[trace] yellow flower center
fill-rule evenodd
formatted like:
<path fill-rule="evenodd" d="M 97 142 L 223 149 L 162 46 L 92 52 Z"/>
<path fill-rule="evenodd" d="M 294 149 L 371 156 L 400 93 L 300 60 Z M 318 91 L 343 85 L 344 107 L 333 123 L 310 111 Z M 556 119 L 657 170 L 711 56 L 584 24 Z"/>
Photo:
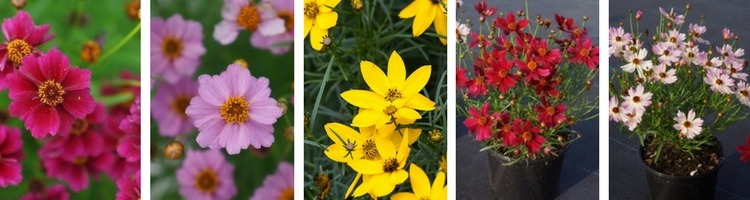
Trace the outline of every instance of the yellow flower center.
<path fill-rule="evenodd" d="M 73 164 L 78 165 L 85 165 L 87 162 L 87 158 L 85 157 L 78 157 L 72 161 Z"/>
<path fill-rule="evenodd" d="M 237 23 L 238 25 L 243 27 L 247 30 L 251 32 L 254 32 L 257 28 L 260 23 L 261 19 L 260 15 L 255 4 L 251 4 L 247 6 L 246 6 L 241 9 L 239 14 L 237 18 Z"/>
<path fill-rule="evenodd" d="M 178 39 L 171 36 L 167 36 L 162 42 L 162 50 L 167 58 L 171 61 L 182 55 L 181 54 L 183 49 L 183 45 L 182 41 Z"/>
<path fill-rule="evenodd" d="M 10 61 L 17 65 L 20 64 L 24 56 L 28 55 L 32 53 L 32 49 L 30 45 L 25 41 L 20 39 L 16 39 L 7 44 L 7 56 Z"/>
<path fill-rule="evenodd" d="M 486 119 L 488 118 L 483 116 L 479 118 L 477 124 L 478 122 L 478 125 L 482 126 L 486 124 L 488 119 Z"/>
<path fill-rule="evenodd" d="M 588 49 L 583 49 L 580 51 L 580 55 L 584 57 L 585 57 L 589 56 L 590 52 L 590 50 Z"/>
<path fill-rule="evenodd" d="M 88 121 L 84 119 L 77 119 L 74 123 L 72 127 L 71 134 L 75 135 L 79 135 L 83 133 L 88 129 L 89 125 Z"/>
<path fill-rule="evenodd" d="M 387 106 L 384 110 L 384 113 L 388 115 L 392 115 L 396 113 L 397 109 L 395 106 L 391 105 Z"/>
<path fill-rule="evenodd" d="M 395 158 L 390 158 L 386 159 L 383 165 L 383 171 L 387 173 L 393 172 L 397 170 L 399 166 L 398 160 Z"/>
<path fill-rule="evenodd" d="M 243 123 L 249 119 L 249 102 L 243 98 L 238 96 L 233 96 L 226 100 L 227 101 L 220 106 L 220 116 L 228 123 Z"/>
<path fill-rule="evenodd" d="M 216 188 L 217 187 L 219 182 L 218 177 L 216 173 L 213 169 L 207 168 L 198 173 L 195 180 L 195 185 L 197 189 L 201 192 L 206 193 L 213 193 Z"/>
<path fill-rule="evenodd" d="M 285 23 L 285 27 L 287 31 L 290 31 L 294 29 L 294 15 L 292 12 L 284 11 L 277 11 L 277 16 L 282 19 L 283 19 Z"/>
<path fill-rule="evenodd" d="M 522 136 L 524 142 L 527 142 L 531 140 L 533 135 L 532 134 L 531 132 L 527 131 L 523 133 Z"/>
<path fill-rule="evenodd" d="M 279 196 L 279 200 L 293 200 L 294 198 L 294 189 L 293 187 L 289 187 L 289 188 L 284 189 L 280 195 Z"/>
<path fill-rule="evenodd" d="M 393 101 L 397 99 L 398 99 L 402 98 L 402 94 L 396 89 L 388 89 L 388 91 L 385 97 L 385 100 L 392 102 Z"/>
<path fill-rule="evenodd" d="M 367 159 L 370 160 L 380 156 L 376 146 L 374 141 L 372 139 L 368 139 L 362 147 L 362 149 L 364 152 L 363 159 Z"/>
<path fill-rule="evenodd" d="M 38 86 L 38 90 L 37 92 L 40 102 L 50 106 L 55 106 L 63 102 L 63 96 L 66 92 L 60 83 L 54 80 L 46 80 Z"/>
<path fill-rule="evenodd" d="M 555 109 L 551 107 L 548 107 L 547 109 L 546 107 L 546 111 L 548 115 L 551 115 L 555 114 Z"/>
<path fill-rule="evenodd" d="M 304 5 L 304 14 L 307 18 L 311 19 L 315 19 L 318 13 L 319 13 L 319 9 L 316 3 L 314 2 L 309 2 Z"/>
<path fill-rule="evenodd" d="M 537 53 L 541 56 L 545 56 L 547 53 L 547 49 L 545 48 L 538 48 Z"/>
<path fill-rule="evenodd" d="M 527 64 L 527 68 L 533 71 L 534 70 L 537 68 L 537 63 L 534 61 L 529 61 Z"/>
<path fill-rule="evenodd" d="M 172 159 L 173 160 L 181 158 L 184 152 L 184 146 L 181 142 L 177 141 L 170 141 L 165 147 L 165 155 L 168 159 Z"/>
<path fill-rule="evenodd" d="M 186 112 L 185 114 L 186 109 L 190 103 L 191 99 L 191 97 L 186 95 L 178 95 L 173 101 L 171 105 L 172 110 L 179 116 L 183 119 L 187 118 Z"/>

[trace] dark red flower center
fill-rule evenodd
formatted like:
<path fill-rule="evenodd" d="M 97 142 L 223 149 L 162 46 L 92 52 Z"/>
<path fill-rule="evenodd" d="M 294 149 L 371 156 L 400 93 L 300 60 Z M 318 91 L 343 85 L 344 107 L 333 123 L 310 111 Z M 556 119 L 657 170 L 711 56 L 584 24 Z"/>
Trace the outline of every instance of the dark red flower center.
<path fill-rule="evenodd" d="M 319 13 L 319 9 L 316 3 L 314 2 L 309 2 L 305 4 L 303 10 L 304 8 L 304 16 L 310 19 L 315 19 L 318 13 Z"/>
<path fill-rule="evenodd" d="M 750 92 L 747 90 L 741 90 L 740 92 L 741 96 L 746 97 L 750 96 Z"/>
<path fill-rule="evenodd" d="M 640 64 L 640 59 L 638 58 L 633 58 L 632 63 L 636 65 Z"/>
<path fill-rule="evenodd" d="M 523 133 L 522 136 L 524 142 L 527 142 L 531 140 L 533 135 L 531 132 L 527 131 Z"/>
<path fill-rule="evenodd" d="M 640 97 L 638 96 L 636 96 L 632 98 L 634 103 L 639 103 L 640 101 Z"/>
<path fill-rule="evenodd" d="M 622 37 L 620 36 L 616 36 L 615 39 L 615 41 L 619 42 L 622 41 Z"/>
<path fill-rule="evenodd" d="M 672 43 L 676 43 L 677 42 L 677 38 L 676 37 L 672 37 L 668 40 Z"/>
<path fill-rule="evenodd" d="M 77 119 L 73 124 L 71 131 L 71 134 L 75 135 L 79 135 L 83 133 L 88 130 L 89 126 L 89 124 L 87 120 L 83 119 Z"/>
<path fill-rule="evenodd" d="M 182 55 L 183 45 L 182 40 L 180 40 L 176 38 L 171 36 L 167 36 L 162 42 L 162 50 L 165 55 L 169 60 L 173 60 Z"/>
<path fill-rule="evenodd" d="M 214 192 L 219 183 L 218 177 L 216 173 L 213 169 L 207 168 L 198 173 L 195 178 L 195 185 L 197 189 L 201 192 L 209 194 Z"/>
<path fill-rule="evenodd" d="M 63 96 L 66 92 L 63 87 L 60 83 L 54 80 L 46 80 L 39 85 L 37 93 L 40 102 L 45 104 L 49 106 L 56 106 L 64 101 Z"/>
<path fill-rule="evenodd" d="M 666 73 L 662 72 L 658 74 L 660 75 L 659 76 L 662 78 L 666 78 L 667 77 Z"/>
<path fill-rule="evenodd" d="M 249 118 L 249 102 L 242 97 L 238 96 L 232 96 L 225 101 L 220 107 L 220 116 L 228 123 L 242 123 L 246 122 Z"/>
<path fill-rule="evenodd" d="M 376 146 L 375 142 L 371 139 L 368 139 L 362 147 L 364 154 L 362 158 L 365 159 L 371 160 L 377 157 L 379 157 L 379 153 Z"/>
<path fill-rule="evenodd" d="M 253 32 L 257 29 L 259 24 L 260 24 L 261 19 L 260 14 L 257 9 L 256 5 L 251 3 L 250 5 L 246 6 L 241 9 L 236 21 L 239 26 L 243 27 L 247 30 L 251 32 Z"/>
<path fill-rule="evenodd" d="M 396 89 L 388 89 L 388 92 L 386 93 L 385 100 L 391 102 L 397 99 L 398 99 L 402 98 L 402 94 Z"/>
<path fill-rule="evenodd" d="M 720 79 L 718 79 L 714 82 L 718 85 L 723 85 L 723 81 Z"/>
<path fill-rule="evenodd" d="M 687 128 L 691 127 L 691 122 L 689 121 L 685 121 L 684 123 L 683 121 L 683 126 Z"/>
<path fill-rule="evenodd" d="M 730 68 L 730 70 L 729 68 L 730 74 L 734 74 L 738 71 L 734 68 Z"/>
<path fill-rule="evenodd" d="M 713 66 L 713 63 L 709 61 L 706 61 L 705 65 L 709 67 Z"/>
<path fill-rule="evenodd" d="M 620 111 L 619 107 L 613 107 L 612 110 L 613 113 L 620 113 Z"/>
<path fill-rule="evenodd" d="M 16 39 L 7 44 L 7 56 L 10 61 L 17 65 L 20 64 L 24 56 L 28 55 L 32 53 L 32 49 L 30 45 L 25 41 L 20 39 Z"/>
<path fill-rule="evenodd" d="M 187 95 L 178 95 L 173 101 L 171 105 L 172 110 L 179 116 L 184 119 L 187 117 L 186 113 L 186 109 L 190 103 L 191 99 L 191 97 Z"/>
<path fill-rule="evenodd" d="M 397 170 L 398 170 L 399 164 L 397 159 L 395 158 L 389 158 L 387 159 L 386 159 L 383 165 L 383 171 L 387 173 L 393 172 Z"/>
<path fill-rule="evenodd" d="M 670 52 L 669 50 L 664 50 L 663 53 L 663 55 L 668 56 L 669 56 Z"/>
<path fill-rule="evenodd" d="M 72 161 L 73 164 L 78 165 L 84 165 L 86 164 L 88 159 L 87 158 L 87 157 L 80 156 L 82 157 L 78 157 Z"/>

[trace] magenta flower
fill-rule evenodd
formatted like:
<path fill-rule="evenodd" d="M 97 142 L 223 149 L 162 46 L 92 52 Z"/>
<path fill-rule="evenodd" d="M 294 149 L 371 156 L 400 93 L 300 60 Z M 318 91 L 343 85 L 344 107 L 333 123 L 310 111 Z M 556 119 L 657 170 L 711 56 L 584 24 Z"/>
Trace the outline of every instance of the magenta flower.
<path fill-rule="evenodd" d="M 190 200 L 195 199 L 230 199 L 238 193 L 232 175 L 235 167 L 228 163 L 220 152 L 215 150 L 201 151 L 197 151 L 189 150 L 181 168 L 176 171 L 177 181 L 180 187 L 179 190 L 181 196 Z"/>
<path fill-rule="evenodd" d="M 18 117 L 25 122 L 25 127 L 30 130 L 33 137 L 38 139 L 50 135 L 69 132 L 76 119 L 84 118 L 88 114 L 94 111 L 96 105 L 90 93 L 90 85 L 91 71 L 69 66 L 69 59 L 58 50 L 54 49 L 39 57 L 26 57 L 18 70 L 8 76 L 6 80 L 10 91 L 9 96 L 12 101 L 9 106 L 9 112 L 11 116 Z"/>
<path fill-rule="evenodd" d="M 137 97 L 134 102 L 130 109 L 130 114 L 123 119 L 120 125 L 120 129 L 124 131 L 125 135 L 120 139 L 117 147 L 117 151 L 120 156 L 124 158 L 129 162 L 138 162 L 140 159 L 140 97 Z"/>
<path fill-rule="evenodd" d="M 15 16 L 11 18 L 3 20 L 2 26 L 2 30 L 5 37 L 5 43 L 0 44 L 0 89 L 6 89 L 8 84 L 4 82 L 5 78 L 8 74 L 13 72 L 15 67 L 21 64 L 24 57 L 28 55 L 35 55 L 39 53 L 38 47 L 55 36 L 52 34 L 46 34 L 49 29 L 49 25 L 44 25 L 36 26 L 34 22 L 26 11 L 19 10 Z"/>
<path fill-rule="evenodd" d="M 76 192 L 80 191 L 88 187 L 89 183 L 89 178 L 93 176 L 95 178 L 99 176 L 102 172 L 106 172 L 112 165 L 116 156 L 112 153 L 107 152 L 96 155 L 67 155 L 72 153 L 66 146 L 62 146 L 54 143 L 51 141 L 44 145 L 39 152 L 40 159 L 44 161 L 42 163 L 46 172 L 49 177 L 61 180 L 68 183 L 69 187 Z"/>
<path fill-rule="evenodd" d="M 193 98 L 186 110 L 187 115 L 192 119 L 195 126 L 200 130 L 196 139 L 198 144 L 203 148 L 208 147 L 212 149 L 223 148 L 230 154 L 238 154 L 241 149 L 247 149 L 250 144 L 255 148 L 270 147 L 274 140 L 273 133 L 274 129 L 273 125 L 282 113 L 282 109 L 277 105 L 277 101 L 270 97 L 269 79 L 263 77 L 257 78 L 252 76 L 249 70 L 237 65 L 230 65 L 227 70 L 219 75 L 200 75 L 199 80 L 199 95 Z"/>
<path fill-rule="evenodd" d="M 257 5 L 247 0 L 224 0 L 224 5 L 221 12 L 223 19 L 220 23 L 215 26 L 213 36 L 218 42 L 224 45 L 231 43 L 235 40 L 240 30 L 244 29 L 254 34 L 261 34 L 265 36 L 270 36 L 280 34 L 286 31 L 285 19 L 280 18 L 274 9 L 272 4 L 266 2 Z"/>
<path fill-rule="evenodd" d="M 21 134 L 20 130 L 0 125 L 0 188 L 1 188 L 13 185 L 18 185 L 22 179 L 22 169 L 21 162 L 24 157 L 23 147 L 23 143 L 21 139 Z"/>
<path fill-rule="evenodd" d="M 255 190 L 252 197 L 249 199 L 254 200 L 279 199 L 294 199 L 294 172 L 293 165 L 286 162 L 281 162 L 278 167 L 277 172 L 271 175 L 266 177 L 261 187 Z"/>
<path fill-rule="evenodd" d="M 151 25 L 151 58 L 152 74 L 160 75 L 165 80 L 170 83 L 176 83 L 181 77 L 190 76 L 195 72 L 200 63 L 200 59 L 205 53 L 205 49 L 202 43 L 203 37 L 201 24 L 195 21 L 189 20 L 184 20 L 181 15 L 177 14 L 165 20 L 161 18 L 157 17 L 152 18 Z"/>
<path fill-rule="evenodd" d="M 268 0 L 265 2 L 270 2 L 276 10 L 277 17 L 284 20 L 285 32 L 278 34 L 271 35 L 257 34 L 253 34 L 251 37 L 251 44 L 257 48 L 270 50 L 273 54 L 280 55 L 285 53 L 289 51 L 292 47 L 291 43 L 289 44 L 280 44 L 287 42 L 292 42 L 294 38 L 293 37 L 294 23 L 293 0 Z"/>
<path fill-rule="evenodd" d="M 68 200 L 70 197 L 64 186 L 60 185 L 56 185 L 49 187 L 45 189 L 41 182 L 38 182 L 38 186 L 34 186 L 35 182 L 32 182 L 30 186 L 29 193 L 28 193 L 21 197 L 21 200 Z"/>
<path fill-rule="evenodd" d="M 102 154 L 106 149 L 104 144 L 105 140 L 104 136 L 98 129 L 94 128 L 104 121 L 105 114 L 104 111 L 105 108 L 103 104 L 97 104 L 95 111 L 81 119 L 77 119 L 73 124 L 70 133 L 55 137 L 54 137 L 45 144 L 48 148 L 59 149 L 65 149 L 66 153 L 64 154 L 59 154 L 67 160 L 74 160 L 81 156 L 97 156 Z"/>
<path fill-rule="evenodd" d="M 117 182 L 118 191 L 116 195 L 116 200 L 141 200 L 141 194 L 140 189 L 141 185 L 140 170 L 133 176 L 128 176 L 126 175 L 119 179 Z"/>
<path fill-rule="evenodd" d="M 175 137 L 194 129 L 192 122 L 188 117 L 185 111 L 190 102 L 190 100 L 198 94 L 198 84 L 191 78 L 185 77 L 173 84 L 161 82 L 157 83 L 155 87 L 157 92 L 155 94 L 152 109 L 152 114 L 159 126 L 159 134 L 168 137 Z"/>

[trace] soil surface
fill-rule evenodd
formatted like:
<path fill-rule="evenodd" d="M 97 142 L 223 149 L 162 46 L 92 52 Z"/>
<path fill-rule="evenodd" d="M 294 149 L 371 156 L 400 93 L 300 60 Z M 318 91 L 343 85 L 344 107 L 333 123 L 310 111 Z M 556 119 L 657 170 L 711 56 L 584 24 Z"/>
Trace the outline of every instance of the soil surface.
<path fill-rule="evenodd" d="M 713 145 L 708 145 L 699 150 L 693 152 L 694 157 L 691 157 L 687 152 L 671 147 L 671 144 L 665 144 L 660 155 L 658 163 L 654 159 L 658 147 L 658 143 L 654 142 L 652 138 L 648 138 L 645 142 L 646 146 L 643 152 L 644 163 L 648 166 L 657 171 L 666 174 L 676 176 L 691 176 L 703 174 L 718 167 L 723 157 L 722 150 L 718 144 L 718 140 L 713 136 L 710 143 Z"/>

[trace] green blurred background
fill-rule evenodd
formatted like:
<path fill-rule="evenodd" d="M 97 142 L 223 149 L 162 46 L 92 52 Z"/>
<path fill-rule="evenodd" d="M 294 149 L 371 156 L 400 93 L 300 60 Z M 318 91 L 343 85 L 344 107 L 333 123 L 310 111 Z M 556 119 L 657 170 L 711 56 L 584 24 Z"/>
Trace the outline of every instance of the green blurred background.
<path fill-rule="evenodd" d="M 52 33 L 56 36 L 39 48 L 45 52 L 52 48 L 60 49 L 70 59 L 71 65 L 92 70 L 92 94 L 97 101 L 110 105 L 127 101 L 128 97 L 101 98 L 99 91 L 103 82 L 118 79 L 120 72 L 127 70 L 138 76 L 140 72 L 140 35 L 136 34 L 119 49 L 106 59 L 93 64 L 83 62 L 79 55 L 85 42 L 89 40 L 103 39 L 102 50 L 102 55 L 106 54 L 113 49 L 116 44 L 125 38 L 140 23 L 128 18 L 125 6 L 130 1 L 124 0 L 32 0 L 23 9 L 29 12 L 36 25 L 49 24 L 51 28 L 48 33 Z M 25 158 L 23 162 L 23 181 L 20 185 L 0 189 L 0 199 L 17 199 L 27 192 L 29 182 L 32 178 L 43 180 L 48 187 L 61 182 L 47 178 L 42 169 L 38 154 L 42 142 L 31 137 L 30 133 L 23 127 L 23 123 L 16 118 L 9 118 L 4 124 L 22 130 Z M 115 182 L 106 175 L 102 175 L 97 179 L 91 179 L 88 188 L 78 193 L 71 193 L 71 199 L 114 199 L 117 190 Z M 15 16 L 17 11 L 9 1 L 1 1 L 0 6 L 0 18 L 9 18 Z M 0 110 L 5 116 L 9 104 L 8 91 L 0 92 Z"/>
<path fill-rule="evenodd" d="M 215 75 L 225 70 L 228 65 L 239 59 L 245 59 L 253 76 L 270 78 L 271 97 L 277 99 L 283 98 L 290 102 L 286 114 L 281 117 L 275 125 L 275 141 L 265 156 L 259 156 L 250 150 L 244 150 L 235 155 L 227 155 L 225 149 L 221 150 L 227 160 L 235 167 L 234 180 L 239 194 L 234 199 L 248 199 L 262 183 L 266 176 L 275 172 L 280 161 L 287 161 L 293 164 L 293 141 L 284 138 L 284 128 L 293 125 L 293 107 L 291 103 L 293 88 L 294 59 L 291 51 L 281 56 L 273 55 L 270 51 L 256 49 L 249 43 L 251 34 L 246 31 L 241 31 L 236 40 L 232 43 L 226 46 L 219 44 L 213 37 L 214 26 L 222 20 L 220 12 L 224 1 L 197 1 L 153 0 L 151 4 L 152 18 L 159 17 L 165 19 L 175 14 L 181 14 L 184 19 L 197 21 L 202 25 L 204 38 L 203 43 L 207 52 L 202 56 L 200 65 L 194 77 L 203 74 Z M 164 157 L 164 146 L 175 139 L 158 135 L 158 125 L 152 120 L 151 135 L 152 144 L 151 185 L 151 199 L 183 199 L 178 193 L 179 188 L 175 176 L 175 171 L 181 167 L 184 156 L 177 160 L 170 160 Z M 177 139 L 184 144 L 186 152 L 190 149 L 196 150 L 200 148 L 195 141 L 197 131 L 180 135 Z"/>

